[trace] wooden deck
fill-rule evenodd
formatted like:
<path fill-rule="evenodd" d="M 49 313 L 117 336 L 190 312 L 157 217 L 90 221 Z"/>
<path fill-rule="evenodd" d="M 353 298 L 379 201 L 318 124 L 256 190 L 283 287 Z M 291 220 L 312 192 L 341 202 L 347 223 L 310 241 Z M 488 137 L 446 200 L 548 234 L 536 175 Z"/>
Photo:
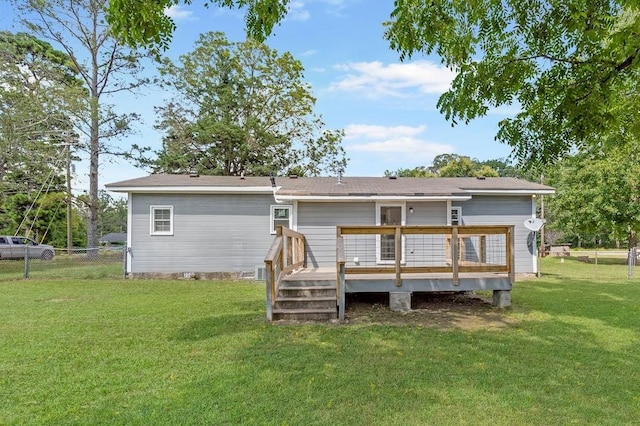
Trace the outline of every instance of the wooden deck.
<path fill-rule="evenodd" d="M 401 286 L 396 286 L 396 277 L 395 273 L 379 274 L 349 274 L 345 276 L 345 293 L 374 292 L 426 292 L 449 291 L 498 290 L 511 290 L 511 282 L 508 273 L 498 273 L 485 272 L 481 273 L 459 273 L 459 284 L 455 285 L 452 275 L 448 273 L 403 273 Z M 288 275 L 283 277 L 283 282 L 321 282 L 336 283 L 337 272 L 336 268 L 324 267 L 320 268 L 306 268 L 295 271 Z"/>
<path fill-rule="evenodd" d="M 307 268 L 304 235 L 285 228 L 278 228 L 277 235 L 265 259 L 267 288 L 267 316 L 269 320 L 292 318 L 314 318 L 334 311 L 328 304 L 329 291 L 334 294 L 340 320 L 344 319 L 346 293 L 360 293 L 387 292 L 390 296 L 390 306 L 395 310 L 405 310 L 410 307 L 411 294 L 415 292 L 456 292 L 482 290 L 493 290 L 494 305 L 503 307 L 510 305 L 510 292 L 514 278 L 513 226 L 488 225 L 484 226 L 359 226 L 337 227 L 335 267 Z M 392 255 L 393 262 L 361 258 L 357 250 L 359 237 L 365 246 L 380 236 L 393 237 L 392 252 L 385 252 L 386 256 Z M 423 256 L 421 262 L 412 261 L 408 266 L 403 262 L 404 238 L 413 238 L 419 235 L 417 249 L 428 253 L 438 252 L 439 256 Z M 466 256 L 465 240 L 477 239 L 472 256 Z M 488 255 L 489 237 L 491 241 L 492 252 Z M 349 253 L 348 260 L 344 253 Z"/>

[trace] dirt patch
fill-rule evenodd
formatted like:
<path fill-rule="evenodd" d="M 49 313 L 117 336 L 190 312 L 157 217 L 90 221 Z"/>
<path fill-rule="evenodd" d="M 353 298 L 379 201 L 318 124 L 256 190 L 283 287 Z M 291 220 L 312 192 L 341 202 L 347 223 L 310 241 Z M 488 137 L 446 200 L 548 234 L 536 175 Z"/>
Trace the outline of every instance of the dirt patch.
<path fill-rule="evenodd" d="M 474 293 L 414 293 L 412 297 L 412 310 L 406 313 L 394 312 L 389 309 L 389 303 L 388 294 L 359 294 L 349 295 L 345 315 L 347 322 L 354 324 L 409 325 L 435 328 L 440 329 L 487 330 L 503 329 L 515 323 L 515 320 L 507 315 L 504 309 L 499 309 L 492 306 L 490 296 L 485 297 Z"/>

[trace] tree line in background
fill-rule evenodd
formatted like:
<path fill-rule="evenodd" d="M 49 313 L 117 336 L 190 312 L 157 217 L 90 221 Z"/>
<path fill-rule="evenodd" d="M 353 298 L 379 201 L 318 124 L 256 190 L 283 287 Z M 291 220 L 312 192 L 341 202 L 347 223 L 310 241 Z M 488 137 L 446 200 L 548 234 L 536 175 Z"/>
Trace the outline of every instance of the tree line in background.
<path fill-rule="evenodd" d="M 203 34 L 193 51 L 174 62 L 164 59 L 159 67 L 163 83 L 176 99 L 160 106 L 157 126 L 165 132 L 162 149 L 149 158 L 145 147 L 115 148 L 112 143 L 130 132 L 138 116 L 116 113 L 110 103 L 117 95 L 145 87 L 151 80 L 141 74 L 143 61 L 159 57 L 176 27 L 163 10 L 180 0 L 46 0 L 25 2 L 12 0 L 28 34 L 0 33 L 0 175 L 1 219 L 7 233 L 18 228 L 24 217 L 33 214 L 32 226 L 49 241 L 59 237 L 60 205 L 73 200 L 73 229 L 86 226 L 86 245 L 95 247 L 103 226 L 100 217 L 122 217 L 122 202 L 104 199 L 98 190 L 99 164 L 105 154 L 131 157 L 155 171 L 213 174 L 267 174 L 271 172 L 313 175 L 346 165 L 347 160 L 341 147 L 342 131 L 325 129 L 321 118 L 313 114 L 315 99 L 302 79 L 302 64 L 287 54 L 281 54 L 260 44 L 287 13 L 289 0 L 202 0 L 206 3 L 246 10 L 247 33 L 256 41 L 232 44 L 219 33 Z M 640 224 L 639 197 L 640 73 L 640 9 L 636 1 L 508 1 L 472 0 L 467 2 L 402 0 L 394 3 L 385 37 L 403 59 L 416 54 L 437 53 L 443 64 L 458 73 L 450 90 L 440 97 L 439 109 L 454 125 L 486 115 L 493 107 L 516 106 L 520 112 L 500 123 L 496 139 L 511 146 L 521 168 L 502 160 L 480 161 L 450 153 L 436 158 L 432 165 L 389 172 L 403 176 L 515 176 L 556 186 L 557 194 L 546 199 L 547 230 L 559 238 L 586 243 L 607 243 L 622 240 L 634 245 Z M 84 153 L 90 161 L 88 194 L 70 200 L 64 193 L 64 169 Z M 278 108 L 259 108 L 259 102 L 271 102 Z"/>
<path fill-rule="evenodd" d="M 49 0 L 24 2 L 11 0 L 27 33 L 0 32 L 0 226 L 6 234 L 23 234 L 63 247 L 64 222 L 72 222 L 74 244 L 97 248 L 100 235 L 112 231 L 121 231 L 127 226 L 121 203 L 99 191 L 99 165 L 111 156 L 122 156 L 154 172 L 229 175 L 257 175 L 284 174 L 313 175 L 345 168 L 347 161 L 342 145 L 343 131 L 326 129 L 321 117 L 314 113 L 315 101 L 309 85 L 303 81 L 303 65 L 289 53 L 281 54 L 257 41 L 231 42 L 221 33 L 203 33 L 193 51 L 174 61 L 161 57 L 159 50 L 127 46 L 116 37 L 105 17 L 109 0 Z M 117 113 L 111 102 L 126 92 L 135 93 L 153 83 L 159 83 L 167 92 L 166 104 L 157 107 L 158 118 L 156 127 L 164 132 L 162 148 L 156 153 L 137 145 L 121 147 L 114 143 L 131 133 L 139 117 L 134 113 Z M 65 189 L 65 174 L 79 159 L 89 159 L 89 188 L 84 195 L 72 197 Z M 143 74 L 143 66 L 153 60 L 158 69 Z M 65 209 L 71 203 L 70 215 Z M 117 217 L 120 225 L 111 223 Z"/>

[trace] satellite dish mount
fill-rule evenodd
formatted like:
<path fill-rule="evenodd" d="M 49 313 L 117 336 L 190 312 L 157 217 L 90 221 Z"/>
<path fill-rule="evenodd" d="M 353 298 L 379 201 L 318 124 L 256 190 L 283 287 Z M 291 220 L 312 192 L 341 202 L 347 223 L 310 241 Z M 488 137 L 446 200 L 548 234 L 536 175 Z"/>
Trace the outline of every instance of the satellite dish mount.
<path fill-rule="evenodd" d="M 545 219 L 535 218 L 530 218 L 524 221 L 524 226 L 529 230 L 534 232 L 538 232 L 544 225 L 546 221 Z"/>

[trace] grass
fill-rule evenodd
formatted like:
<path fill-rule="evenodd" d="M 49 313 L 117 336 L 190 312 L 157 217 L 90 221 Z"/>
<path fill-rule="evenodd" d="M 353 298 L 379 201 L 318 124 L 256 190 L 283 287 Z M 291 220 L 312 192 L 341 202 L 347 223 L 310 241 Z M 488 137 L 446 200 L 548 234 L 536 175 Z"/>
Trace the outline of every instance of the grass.
<path fill-rule="evenodd" d="M 103 256 L 93 259 L 87 258 L 86 255 L 82 256 L 73 256 L 59 255 L 48 261 L 37 259 L 29 259 L 29 278 L 52 279 L 72 279 L 76 280 L 87 279 L 122 278 L 124 265 L 121 256 Z M 15 280 L 20 280 L 24 278 L 24 260 L 0 260 L 0 281 Z"/>
<path fill-rule="evenodd" d="M 511 325 L 499 330 L 444 329 L 411 325 L 270 325 L 265 322 L 263 285 L 250 282 L 78 280 L 36 280 L 0 282 L 0 424 L 182 424 L 359 425 L 382 424 L 414 425 L 431 424 L 635 424 L 640 417 L 640 280 L 619 279 L 617 273 L 602 267 L 596 280 L 591 265 L 568 260 L 543 259 L 543 278 L 516 283 L 512 296 L 514 307 L 504 312 Z"/>

